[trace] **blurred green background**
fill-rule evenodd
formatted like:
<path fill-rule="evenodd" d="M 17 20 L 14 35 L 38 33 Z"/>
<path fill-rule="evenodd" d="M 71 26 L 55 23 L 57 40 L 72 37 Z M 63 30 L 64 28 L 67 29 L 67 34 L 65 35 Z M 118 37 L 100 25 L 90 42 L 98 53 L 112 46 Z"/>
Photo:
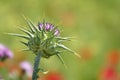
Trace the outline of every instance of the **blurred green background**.
<path fill-rule="evenodd" d="M 120 0 L 0 0 L 0 43 L 2 43 L 6 45 L 14 52 L 15 56 L 15 60 L 14 62 L 18 60 L 25 59 L 32 62 L 33 64 L 34 56 L 34 55 L 29 52 L 24 54 L 20 54 L 19 50 L 25 48 L 19 41 L 21 41 L 20 38 L 10 36 L 5 34 L 6 33 L 11 32 L 18 33 L 22 33 L 18 30 L 18 26 L 26 26 L 26 24 L 22 17 L 22 15 L 24 15 L 29 18 L 35 23 L 37 24 L 38 21 L 43 21 L 43 19 L 54 24 L 59 26 L 62 31 L 61 34 L 63 36 L 67 36 L 74 37 L 74 39 L 70 42 L 65 43 L 67 46 L 74 50 L 79 54 L 81 55 L 81 59 L 80 59 L 73 55 L 66 52 L 62 54 L 65 61 L 68 66 L 68 69 L 65 69 L 64 67 L 56 57 L 53 57 L 48 60 L 44 59 L 41 62 L 41 66 L 46 69 L 49 70 L 56 70 L 60 72 L 64 75 L 65 79 L 66 80 L 99 80 L 99 74 L 101 70 L 102 67 L 107 64 L 106 57 L 106 56 L 110 51 L 114 50 L 119 51 L 120 49 Z M 118 74 L 120 70 L 119 68 L 119 64 L 118 62 L 117 68 L 117 72 Z"/>

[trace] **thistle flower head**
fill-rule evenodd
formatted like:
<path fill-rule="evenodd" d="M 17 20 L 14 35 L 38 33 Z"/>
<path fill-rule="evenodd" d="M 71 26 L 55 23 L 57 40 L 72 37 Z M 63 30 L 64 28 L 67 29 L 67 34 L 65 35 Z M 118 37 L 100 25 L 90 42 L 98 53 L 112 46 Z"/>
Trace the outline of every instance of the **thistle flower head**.
<path fill-rule="evenodd" d="M 7 47 L 2 44 L 0 44 L 0 61 L 3 61 L 8 58 L 13 58 L 13 54 Z"/>
<path fill-rule="evenodd" d="M 37 55 L 39 50 L 39 53 L 40 51 L 42 57 L 45 58 L 49 58 L 50 56 L 57 55 L 58 57 L 62 62 L 64 65 L 64 62 L 62 58 L 60 52 L 61 54 L 61 49 L 66 50 L 73 53 L 78 56 L 76 53 L 61 43 L 64 41 L 66 41 L 70 39 L 67 37 L 61 37 L 60 35 L 60 31 L 57 26 L 54 25 L 48 22 L 43 22 L 39 23 L 36 25 L 33 24 L 30 20 L 26 20 L 27 23 L 29 28 L 28 30 L 22 28 L 18 28 L 22 31 L 26 34 L 27 35 L 25 35 L 10 33 L 9 34 L 23 38 L 27 40 L 27 42 L 22 42 L 21 40 L 21 44 L 22 43 L 29 48 L 26 50 L 29 50 L 33 52 L 33 53 Z"/>
<path fill-rule="evenodd" d="M 48 58 L 53 55 L 57 53 L 58 51 L 57 52 L 55 48 L 57 48 L 58 39 L 56 38 L 58 37 L 60 33 L 57 27 L 56 27 L 50 23 L 46 23 L 48 22 L 44 23 L 38 23 L 38 26 L 34 26 L 34 25 L 31 27 L 31 31 L 26 31 L 29 37 L 28 41 L 29 42 L 25 44 L 28 46 L 29 50 L 33 51 L 35 54 L 39 51 L 41 52 L 42 57 L 47 58 Z M 22 29 L 21 29 L 22 31 L 24 30 Z M 33 28 L 35 29 L 32 29 Z"/>

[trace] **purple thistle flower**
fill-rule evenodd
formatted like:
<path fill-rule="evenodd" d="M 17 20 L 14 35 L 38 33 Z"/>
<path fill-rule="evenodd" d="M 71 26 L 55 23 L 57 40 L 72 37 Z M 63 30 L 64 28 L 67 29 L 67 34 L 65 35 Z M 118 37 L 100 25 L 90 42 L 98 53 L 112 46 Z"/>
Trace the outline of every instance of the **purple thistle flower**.
<path fill-rule="evenodd" d="M 13 58 L 13 53 L 5 46 L 1 44 L 0 45 L 0 60 L 4 61 L 6 58 Z"/>
<path fill-rule="evenodd" d="M 60 33 L 59 29 L 56 29 L 54 35 L 58 36 Z"/>
<path fill-rule="evenodd" d="M 25 71 L 25 72 L 30 78 L 32 75 L 33 69 L 31 64 L 27 61 L 24 61 L 20 63 L 20 68 Z"/>

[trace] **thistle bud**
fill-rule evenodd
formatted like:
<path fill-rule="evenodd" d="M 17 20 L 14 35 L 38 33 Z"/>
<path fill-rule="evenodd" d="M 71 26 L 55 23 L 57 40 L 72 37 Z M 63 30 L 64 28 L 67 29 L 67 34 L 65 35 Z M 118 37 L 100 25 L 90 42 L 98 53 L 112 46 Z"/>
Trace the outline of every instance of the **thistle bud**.
<path fill-rule="evenodd" d="M 61 43 L 64 41 L 67 41 L 71 38 L 67 37 L 61 37 L 60 34 L 60 30 L 54 25 L 48 22 L 40 22 L 37 26 L 33 24 L 30 20 L 26 20 L 27 23 L 29 28 L 30 29 L 26 30 L 22 28 L 19 29 L 24 32 L 27 35 L 25 35 L 10 33 L 9 34 L 23 38 L 27 40 L 27 42 L 22 42 L 21 40 L 21 43 L 25 45 L 25 47 L 26 45 L 28 49 L 24 49 L 27 50 L 29 50 L 33 52 L 36 56 L 37 55 L 39 51 L 41 56 L 41 57 L 45 58 L 49 58 L 50 56 L 57 55 L 57 56 L 61 61 L 64 65 L 64 62 L 61 56 L 62 51 L 60 50 L 66 50 L 78 56 L 78 54 L 77 54 L 73 51 Z"/>

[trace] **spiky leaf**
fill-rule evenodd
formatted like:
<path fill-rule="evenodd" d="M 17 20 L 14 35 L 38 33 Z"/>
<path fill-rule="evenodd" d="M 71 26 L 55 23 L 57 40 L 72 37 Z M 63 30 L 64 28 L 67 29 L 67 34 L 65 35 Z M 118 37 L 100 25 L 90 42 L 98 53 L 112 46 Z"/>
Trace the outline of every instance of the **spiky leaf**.
<path fill-rule="evenodd" d="M 19 37 L 29 40 L 31 38 L 28 36 L 19 34 L 11 33 L 6 33 L 10 35 Z"/>

